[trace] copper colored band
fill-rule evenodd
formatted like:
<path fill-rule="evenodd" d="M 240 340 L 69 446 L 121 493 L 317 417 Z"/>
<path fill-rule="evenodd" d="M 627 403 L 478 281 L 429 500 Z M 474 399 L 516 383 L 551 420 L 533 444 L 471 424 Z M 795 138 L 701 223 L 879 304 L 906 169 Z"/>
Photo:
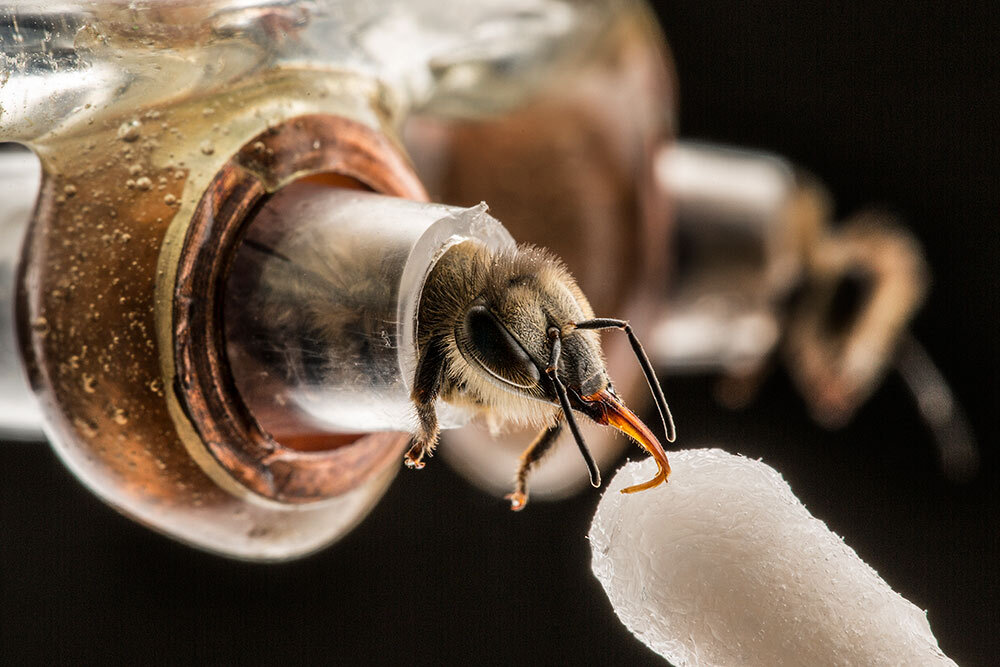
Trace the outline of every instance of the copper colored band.
<path fill-rule="evenodd" d="M 200 201 L 185 237 L 175 283 L 173 321 L 176 380 L 174 391 L 210 454 L 240 483 L 258 495 L 281 502 L 302 503 L 333 497 L 348 491 L 398 461 L 410 435 L 403 433 L 370 433 L 345 444 L 332 439 L 330 449 L 309 452 L 284 446 L 262 429 L 241 398 L 230 371 L 223 333 L 222 302 L 226 277 L 247 224 L 272 192 L 299 178 L 331 173 L 350 177 L 377 192 L 424 201 L 428 196 L 408 163 L 384 136 L 356 122 L 341 117 L 312 115 L 292 119 L 251 139 L 219 172 Z"/>

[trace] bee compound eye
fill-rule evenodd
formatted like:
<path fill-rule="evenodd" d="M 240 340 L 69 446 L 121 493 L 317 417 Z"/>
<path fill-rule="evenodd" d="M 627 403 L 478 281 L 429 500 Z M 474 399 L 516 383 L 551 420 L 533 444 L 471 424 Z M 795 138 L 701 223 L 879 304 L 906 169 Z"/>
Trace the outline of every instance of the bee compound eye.
<path fill-rule="evenodd" d="M 508 384 L 523 388 L 534 386 L 541 379 L 538 368 L 527 352 L 487 307 L 480 305 L 469 308 L 464 320 L 460 349 L 493 377 Z"/>

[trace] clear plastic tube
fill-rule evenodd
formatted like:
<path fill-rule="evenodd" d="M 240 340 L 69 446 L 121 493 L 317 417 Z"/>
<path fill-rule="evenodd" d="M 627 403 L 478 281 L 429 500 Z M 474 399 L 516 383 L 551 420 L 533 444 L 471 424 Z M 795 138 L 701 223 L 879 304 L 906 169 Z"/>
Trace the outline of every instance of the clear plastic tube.
<path fill-rule="evenodd" d="M 41 171 L 38 160 L 31 152 L 10 145 L 0 148 L 0 439 L 45 440 L 41 428 L 41 416 L 37 401 L 26 380 L 16 336 L 14 306 L 16 276 L 21 246 L 40 187 Z M 37 322 L 33 326 L 44 327 L 47 323 Z"/>
<path fill-rule="evenodd" d="M 451 246 L 468 240 L 499 248 L 515 243 L 500 223 L 486 213 L 486 204 L 464 208 L 425 203 L 308 183 L 288 185 L 268 201 L 255 218 L 239 250 L 228 281 L 225 305 L 227 347 L 234 378 L 243 398 L 261 426 L 288 447 L 316 448 L 316 433 L 346 434 L 376 431 L 412 431 L 416 423 L 410 398 L 411 382 L 417 365 L 416 320 L 422 284 L 437 259 Z M 471 415 L 442 403 L 438 411 L 443 429 L 467 423 Z M 328 438 L 325 447 L 337 442 Z"/>

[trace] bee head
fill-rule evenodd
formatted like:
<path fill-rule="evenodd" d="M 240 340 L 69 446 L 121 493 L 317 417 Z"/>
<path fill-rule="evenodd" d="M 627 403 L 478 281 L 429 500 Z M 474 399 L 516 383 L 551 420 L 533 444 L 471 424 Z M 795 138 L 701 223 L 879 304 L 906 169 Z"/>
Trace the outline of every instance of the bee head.
<path fill-rule="evenodd" d="M 565 280 L 556 280 L 537 270 L 534 274 L 508 276 L 503 283 L 503 289 L 486 290 L 468 306 L 456 327 L 456 343 L 465 360 L 474 368 L 505 389 L 558 404 L 558 394 L 545 373 L 551 358 L 552 343 L 547 332 L 554 327 L 565 332 L 558 367 L 559 378 L 578 396 L 593 395 L 605 389 L 609 383 L 598 335 L 592 331 L 574 331 L 575 322 L 591 317 L 589 305 L 573 283 L 567 285 Z"/>
<path fill-rule="evenodd" d="M 630 493 L 662 483 L 669 473 L 669 464 L 661 445 L 646 425 L 622 403 L 613 390 L 606 371 L 597 329 L 617 328 L 626 332 L 656 400 L 669 442 L 674 440 L 673 422 L 660 386 L 647 357 L 627 321 L 611 319 L 596 319 L 588 302 L 567 270 L 551 256 L 529 249 L 509 258 L 501 258 L 491 266 L 493 274 L 483 283 L 486 287 L 466 308 L 456 324 L 455 338 L 458 349 L 468 364 L 490 381 L 510 391 L 559 405 L 590 470 L 592 485 L 600 486 L 600 474 L 573 417 L 574 410 L 601 424 L 611 426 L 633 438 L 653 455 L 658 465 L 658 474 L 651 481 L 623 490 Z"/>

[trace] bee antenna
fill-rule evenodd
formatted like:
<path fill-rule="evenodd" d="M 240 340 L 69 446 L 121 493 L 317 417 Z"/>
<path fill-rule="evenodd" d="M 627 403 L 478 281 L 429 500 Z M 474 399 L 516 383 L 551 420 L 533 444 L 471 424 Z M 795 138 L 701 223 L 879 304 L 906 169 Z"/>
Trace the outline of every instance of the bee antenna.
<path fill-rule="evenodd" d="M 664 425 L 666 440 L 672 444 L 676 439 L 676 430 L 672 415 L 667 404 L 661 385 L 644 350 L 627 321 L 609 318 L 597 318 L 576 323 L 575 329 L 596 330 L 616 328 L 623 330 L 627 335 L 632 348 L 645 376 Z"/>
<path fill-rule="evenodd" d="M 580 451 L 588 467 L 592 486 L 596 488 L 601 487 L 601 477 L 599 469 L 580 432 L 572 411 L 565 388 L 558 376 L 556 371 L 561 354 L 561 340 L 559 328 L 553 327 L 548 330 L 549 337 L 552 341 L 552 348 L 548 367 L 545 372 L 555 386 L 564 415 Z"/>

